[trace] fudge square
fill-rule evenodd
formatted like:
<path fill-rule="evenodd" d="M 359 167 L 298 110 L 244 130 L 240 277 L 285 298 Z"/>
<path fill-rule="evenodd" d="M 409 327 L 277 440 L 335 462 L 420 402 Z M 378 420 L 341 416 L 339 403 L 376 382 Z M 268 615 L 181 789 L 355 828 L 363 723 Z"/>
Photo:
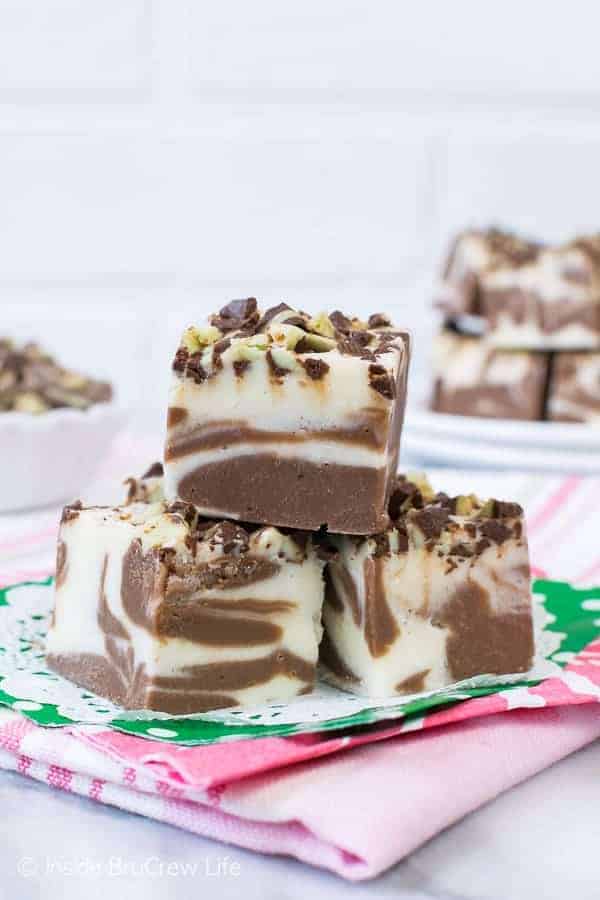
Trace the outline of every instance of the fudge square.
<path fill-rule="evenodd" d="M 325 679 L 351 692 L 375 696 L 412 693 L 439 688 L 474 675 L 524 672 L 530 668 L 534 650 L 530 590 L 530 569 L 522 510 L 517 504 L 494 501 L 483 503 L 473 496 L 450 498 L 443 494 L 434 495 L 428 484 L 399 478 L 390 501 L 391 528 L 378 535 L 361 539 L 348 536 L 329 536 L 339 555 L 329 565 L 323 620 L 325 632 L 320 651 Z"/>
<path fill-rule="evenodd" d="M 387 502 L 396 471 L 405 401 L 409 351 L 408 334 L 393 329 L 388 319 L 377 313 L 365 323 L 337 312 L 311 317 L 282 304 L 261 313 L 254 298 L 230 302 L 202 328 L 189 328 L 184 334 L 173 365 L 173 381 L 170 394 L 165 453 L 165 493 L 169 499 L 179 498 L 195 504 L 202 514 L 309 530 L 326 527 L 333 532 L 367 534 L 387 527 Z"/>
<path fill-rule="evenodd" d="M 433 346 L 434 387 L 430 406 L 436 412 L 456 415 L 523 420 L 538 420 L 544 418 L 544 405 L 549 373 L 550 355 L 537 352 L 505 350 L 490 347 L 485 339 L 464 336 L 448 329 L 436 337 Z"/>
<path fill-rule="evenodd" d="M 550 350 L 600 349 L 600 234 L 577 239 L 566 244 L 543 249 L 534 260 L 519 266 L 507 264 L 485 274 L 481 283 L 481 304 L 491 342 L 498 346 Z"/>
<path fill-rule="evenodd" d="M 481 279 L 489 272 L 506 265 L 516 268 L 536 258 L 540 249 L 538 244 L 492 226 L 486 229 L 467 229 L 458 234 L 453 242 L 443 269 L 441 282 L 438 287 L 436 304 L 450 320 L 464 316 L 481 316 Z"/>
<path fill-rule="evenodd" d="M 600 423 L 600 352 L 566 352 L 556 353 L 553 363 L 548 398 L 547 418 L 554 421 Z"/>
<path fill-rule="evenodd" d="M 313 690 L 321 628 L 324 565 L 308 534 L 284 534 L 273 527 L 244 528 L 236 523 L 203 521 L 189 504 L 135 502 L 119 508 L 69 506 L 64 511 L 58 541 L 55 610 L 46 645 L 48 667 L 91 691 L 130 709 L 146 708 L 178 715 L 232 706 L 282 700 Z"/>

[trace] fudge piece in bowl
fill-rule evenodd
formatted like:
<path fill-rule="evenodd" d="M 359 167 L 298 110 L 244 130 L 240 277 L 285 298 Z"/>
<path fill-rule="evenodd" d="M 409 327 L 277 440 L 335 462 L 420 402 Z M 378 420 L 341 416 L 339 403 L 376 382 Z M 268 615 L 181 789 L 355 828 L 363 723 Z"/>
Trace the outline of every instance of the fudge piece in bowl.
<path fill-rule="evenodd" d="M 80 685 L 127 708 L 159 710 L 177 715 L 226 707 L 284 700 L 313 690 L 319 642 L 322 634 L 323 562 L 309 535 L 200 519 L 191 504 L 135 502 L 116 508 L 70 506 L 64 510 L 58 541 L 55 611 L 46 646 L 48 667 Z"/>
<path fill-rule="evenodd" d="M 32 342 L 19 346 L 9 339 L 0 339 L 0 412 L 12 411 L 39 415 L 54 409 L 64 408 L 78 410 L 84 410 L 96 404 L 110 402 L 113 392 L 110 384 L 65 368 L 58 363 L 38 345 Z"/>
<path fill-rule="evenodd" d="M 433 493 L 428 484 L 399 478 L 390 502 L 391 528 L 372 537 L 329 536 L 339 555 L 328 565 L 328 584 L 323 612 L 324 636 L 320 651 L 325 678 L 348 691 L 373 696 L 384 696 L 432 690 L 476 675 L 520 673 L 530 669 L 534 652 L 528 550 L 521 507 L 516 504 L 492 500 L 483 503 L 474 496 L 449 497 Z"/>
<path fill-rule="evenodd" d="M 261 314 L 254 299 L 232 301 L 204 327 L 187 329 L 174 360 L 165 452 L 165 494 L 170 499 L 179 498 L 197 505 L 202 514 L 309 530 L 325 527 L 334 532 L 365 534 L 387 527 L 386 507 L 396 471 L 405 400 L 409 354 L 408 335 L 393 328 L 387 318 L 376 313 L 365 323 L 337 312 L 311 317 L 282 304 Z"/>

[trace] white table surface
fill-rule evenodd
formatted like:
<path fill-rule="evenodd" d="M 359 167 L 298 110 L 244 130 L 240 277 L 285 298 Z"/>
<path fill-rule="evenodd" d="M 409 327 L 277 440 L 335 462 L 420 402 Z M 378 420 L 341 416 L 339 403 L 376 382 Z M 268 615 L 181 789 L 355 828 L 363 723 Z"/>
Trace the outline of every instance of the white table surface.
<path fill-rule="evenodd" d="M 13 773 L 0 772 L 0 796 L 3 838 L 0 845 L 0 896 L 17 900 L 29 900 L 34 897 L 94 900 L 110 896 L 159 900 L 170 897 L 218 900 L 268 900 L 276 898 L 329 900 L 380 897 L 421 898 L 492 898 L 516 900 L 559 900 L 576 895 L 579 900 L 596 900 L 600 895 L 600 869 L 597 846 L 600 835 L 600 740 L 496 799 L 438 836 L 378 879 L 354 885 L 290 859 L 267 857 L 196 837 L 191 834 L 53 789 Z M 171 863 L 173 875 L 158 869 Z M 134 867 L 130 874 L 122 874 L 125 866 Z"/>

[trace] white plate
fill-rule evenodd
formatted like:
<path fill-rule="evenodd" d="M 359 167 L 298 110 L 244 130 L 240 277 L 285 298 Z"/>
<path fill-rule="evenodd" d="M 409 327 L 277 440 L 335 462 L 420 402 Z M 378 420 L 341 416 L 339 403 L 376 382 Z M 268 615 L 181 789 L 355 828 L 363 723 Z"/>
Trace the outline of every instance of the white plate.
<path fill-rule="evenodd" d="M 594 474 L 600 473 L 600 426 L 568 423 L 530 422 L 446 415 L 432 412 L 420 406 L 414 406 L 408 410 L 402 440 L 402 454 L 413 458 L 419 463 L 475 468 L 532 470 L 542 472 Z"/>
<path fill-rule="evenodd" d="M 596 451 L 600 453 L 600 424 L 561 423 L 557 422 L 534 422 L 459 416 L 437 413 L 418 407 L 407 409 L 406 428 L 412 433 L 434 437 L 500 443 L 506 445 L 577 451 Z"/>

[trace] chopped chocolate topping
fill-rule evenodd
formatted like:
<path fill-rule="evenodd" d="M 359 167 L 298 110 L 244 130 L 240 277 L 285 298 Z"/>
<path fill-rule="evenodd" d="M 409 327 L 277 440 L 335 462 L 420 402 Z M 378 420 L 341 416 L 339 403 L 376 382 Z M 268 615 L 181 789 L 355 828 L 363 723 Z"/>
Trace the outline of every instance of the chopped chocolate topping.
<path fill-rule="evenodd" d="M 281 313 L 287 310 L 293 311 L 289 305 L 284 302 L 272 307 L 265 311 L 257 325 L 256 330 L 258 332 L 265 332 L 268 326 L 273 319 L 274 318 Z"/>
<path fill-rule="evenodd" d="M 233 364 L 234 372 L 237 377 L 242 377 L 250 365 L 250 360 L 236 360 Z"/>
<path fill-rule="evenodd" d="M 204 382 L 208 377 L 206 370 L 202 367 L 201 360 L 202 356 L 201 352 L 197 352 L 189 356 L 187 364 L 186 375 L 191 376 L 195 383 L 200 384 Z"/>
<path fill-rule="evenodd" d="M 289 374 L 289 370 L 278 366 L 273 357 L 271 350 L 267 350 L 266 355 L 267 362 L 272 375 L 277 378 L 280 379 Z"/>
<path fill-rule="evenodd" d="M 419 528 L 427 540 L 437 540 L 441 535 L 449 521 L 449 513 L 447 509 L 429 506 L 421 510 L 416 511 L 413 515 L 413 521 Z"/>
<path fill-rule="evenodd" d="M 233 300 L 222 308 L 218 315 L 214 315 L 210 317 L 210 323 L 224 332 L 228 332 L 242 330 L 252 333 L 257 325 L 259 317 L 257 310 L 257 303 L 255 298 L 249 298 L 240 300 Z"/>
<path fill-rule="evenodd" d="M 387 372 L 383 366 L 376 364 L 369 365 L 369 386 L 387 399 L 393 399 L 396 394 L 395 378 Z"/>
<path fill-rule="evenodd" d="M 78 500 L 64 507 L 61 518 L 61 524 L 67 523 L 67 522 L 75 520 L 79 515 L 80 510 L 84 507 L 81 500 Z"/>
<path fill-rule="evenodd" d="M 302 361 L 302 364 L 308 376 L 313 380 L 317 381 L 322 379 L 330 369 L 329 365 L 320 359 L 308 358 Z"/>
<path fill-rule="evenodd" d="M 248 550 L 248 545 L 249 536 L 245 529 L 229 521 L 223 521 L 214 526 L 214 529 L 204 535 L 204 539 L 208 540 L 212 548 L 222 544 L 223 553 L 227 555 L 243 553 Z"/>
<path fill-rule="evenodd" d="M 166 507 L 166 513 L 177 515 L 181 517 L 189 526 L 193 523 L 196 516 L 196 510 L 193 505 L 184 501 L 176 500 Z"/>
<path fill-rule="evenodd" d="M 216 342 L 213 346 L 213 363 L 217 369 L 221 369 L 223 364 L 221 358 L 222 354 L 230 347 L 231 343 L 230 338 L 225 338 Z"/>
<path fill-rule="evenodd" d="M 365 350 L 371 339 L 371 335 L 365 331 L 351 331 L 338 341 L 338 347 L 341 353 L 346 355 L 359 356 L 365 355 Z"/>
<path fill-rule="evenodd" d="M 369 316 L 368 321 L 368 327 L 371 329 L 386 327 L 391 326 L 391 320 L 385 315 L 381 313 L 376 313 Z"/>
<path fill-rule="evenodd" d="M 348 334 L 353 330 L 352 321 L 339 310 L 334 310 L 329 316 L 330 321 L 335 329 L 342 334 Z"/>
<path fill-rule="evenodd" d="M 257 312 L 257 302 L 255 298 L 245 298 L 247 299 L 232 300 L 219 311 L 219 315 L 224 318 L 245 320 Z"/>
<path fill-rule="evenodd" d="M 156 477 L 162 477 L 164 474 L 164 470 L 162 462 L 158 461 L 152 464 L 149 468 L 142 476 L 143 479 L 151 478 Z"/>
<path fill-rule="evenodd" d="M 496 500 L 494 503 L 494 516 L 498 518 L 517 518 L 523 515 L 523 508 L 517 503 L 500 501 Z"/>
<path fill-rule="evenodd" d="M 422 509 L 424 504 L 422 495 L 417 485 L 412 482 L 399 478 L 391 494 L 388 506 L 388 513 L 392 521 L 398 520 L 402 515 L 406 501 L 410 500 L 410 508 Z"/>
<path fill-rule="evenodd" d="M 282 324 L 291 325 L 298 327 L 304 330 L 307 330 L 307 321 L 299 315 L 293 315 L 283 320 Z"/>
<path fill-rule="evenodd" d="M 501 544 L 506 540 L 511 537 L 512 533 L 510 529 L 500 521 L 494 519 L 490 519 L 482 523 L 481 528 L 482 535 L 497 544 Z"/>
<path fill-rule="evenodd" d="M 464 525 L 464 529 L 468 536 L 472 538 L 475 538 L 477 534 L 477 526 L 473 523 L 469 522 Z"/>
<path fill-rule="evenodd" d="M 175 372 L 182 373 L 185 371 L 188 362 L 189 356 L 188 350 L 184 347 L 179 347 L 175 355 L 172 367 Z"/>
<path fill-rule="evenodd" d="M 466 544 L 462 543 L 459 543 L 454 546 L 448 551 L 449 555 L 459 556 L 460 557 L 467 558 L 472 557 L 474 553 L 473 548 Z"/>

